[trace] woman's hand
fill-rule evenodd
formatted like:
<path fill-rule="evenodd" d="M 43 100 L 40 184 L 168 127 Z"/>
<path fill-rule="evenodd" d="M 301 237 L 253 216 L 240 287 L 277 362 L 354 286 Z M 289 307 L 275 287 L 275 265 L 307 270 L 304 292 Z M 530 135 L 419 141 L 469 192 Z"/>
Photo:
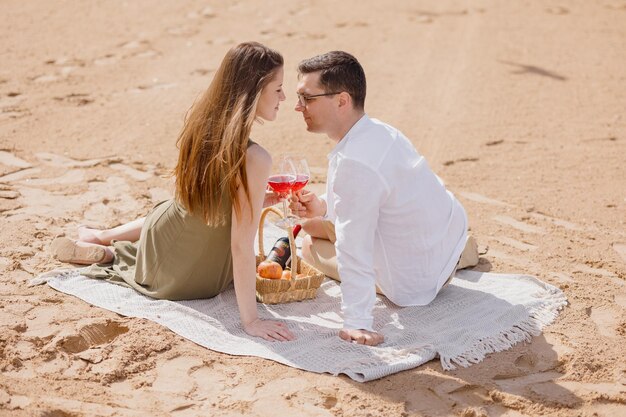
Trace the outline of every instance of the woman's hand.
<path fill-rule="evenodd" d="M 271 191 L 266 191 L 265 194 L 264 200 L 263 207 L 269 207 L 275 205 L 279 203 L 285 199 L 288 198 L 289 194 L 287 193 L 278 193 Z"/>
<path fill-rule="evenodd" d="M 243 325 L 244 331 L 251 336 L 260 337 L 268 341 L 288 341 L 295 340 L 295 335 L 288 329 L 286 325 L 280 322 L 257 319 L 249 323 Z"/>

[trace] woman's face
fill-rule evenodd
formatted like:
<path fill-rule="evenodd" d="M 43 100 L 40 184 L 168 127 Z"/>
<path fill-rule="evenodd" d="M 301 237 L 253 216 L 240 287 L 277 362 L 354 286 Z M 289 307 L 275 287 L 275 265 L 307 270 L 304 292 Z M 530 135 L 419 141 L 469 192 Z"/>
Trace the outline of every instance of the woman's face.
<path fill-rule="evenodd" d="M 256 110 L 256 116 L 264 120 L 269 121 L 275 120 L 278 112 L 280 102 L 285 100 L 285 95 L 282 88 L 284 71 L 282 66 L 275 70 L 273 79 L 263 88 Z"/>

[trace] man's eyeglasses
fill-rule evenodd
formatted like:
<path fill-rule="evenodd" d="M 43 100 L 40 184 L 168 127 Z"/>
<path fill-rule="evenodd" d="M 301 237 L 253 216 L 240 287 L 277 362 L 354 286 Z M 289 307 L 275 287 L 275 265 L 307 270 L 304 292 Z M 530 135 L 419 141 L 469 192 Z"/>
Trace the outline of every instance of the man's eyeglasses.
<path fill-rule="evenodd" d="M 309 102 L 315 98 L 325 96 L 329 96 L 338 94 L 341 92 L 334 92 L 330 93 L 326 93 L 311 95 L 304 95 L 299 93 L 295 94 L 297 95 L 299 105 L 303 107 L 306 107 Z"/>

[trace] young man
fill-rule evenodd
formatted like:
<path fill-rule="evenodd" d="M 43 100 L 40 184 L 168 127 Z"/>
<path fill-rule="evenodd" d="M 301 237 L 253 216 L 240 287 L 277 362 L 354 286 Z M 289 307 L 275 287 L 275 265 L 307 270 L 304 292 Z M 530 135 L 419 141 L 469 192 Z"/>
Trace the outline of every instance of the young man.
<path fill-rule="evenodd" d="M 298 216 L 312 218 L 303 225 L 310 235 L 304 240 L 303 257 L 328 275 L 341 281 L 344 327 L 340 334 L 341 339 L 361 344 L 376 345 L 384 341 L 383 335 L 374 331 L 372 311 L 377 291 L 399 306 L 425 305 L 431 302 L 460 265 L 459 261 L 467 242 L 467 216 L 462 206 L 432 171 L 425 160 L 401 132 L 389 125 L 367 116 L 364 111 L 366 88 L 365 73 L 356 58 L 346 52 L 334 51 L 302 61 L 299 66 L 298 101 L 295 110 L 302 113 L 308 131 L 325 134 L 337 144 L 329 155 L 326 196 L 320 198 L 305 189 L 292 199 L 291 207 Z M 475 245 L 470 263 L 477 264 Z"/>

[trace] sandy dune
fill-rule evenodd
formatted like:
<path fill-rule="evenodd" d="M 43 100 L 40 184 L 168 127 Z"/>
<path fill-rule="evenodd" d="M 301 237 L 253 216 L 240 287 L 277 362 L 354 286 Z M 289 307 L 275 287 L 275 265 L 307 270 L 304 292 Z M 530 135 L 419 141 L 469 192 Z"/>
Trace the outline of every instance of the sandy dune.
<path fill-rule="evenodd" d="M 29 2 L 7 0 L 2 3 L 0 91 L 0 415 L 23 416 L 267 415 L 278 416 L 626 416 L 626 9 L 625 0 L 496 2 L 437 1 L 373 2 L 290 1 L 66 2 Z M 289 93 L 276 122 L 255 127 L 254 138 L 273 153 L 305 151 L 317 186 L 325 181 L 325 162 L 332 143 L 326 138 L 306 133 L 302 119 L 294 110 L 297 61 L 335 48 L 350 51 L 360 59 L 368 76 L 367 112 L 402 129 L 466 206 L 473 234 L 486 249 L 478 269 L 533 274 L 563 289 L 571 303 L 543 335 L 469 368 L 445 373 L 435 360 L 419 368 L 362 385 L 342 377 L 307 373 L 257 358 L 233 357 L 203 349 L 151 322 L 117 316 L 45 287 L 27 287 L 30 277 L 62 265 L 51 260 L 46 250 L 55 235 L 74 235 L 77 223 L 111 227 L 144 214 L 153 204 L 172 194 L 170 173 L 176 158 L 175 140 L 186 110 L 207 84 L 228 47 L 245 40 L 258 40 L 280 50 L 286 58 L 285 89 Z"/>

